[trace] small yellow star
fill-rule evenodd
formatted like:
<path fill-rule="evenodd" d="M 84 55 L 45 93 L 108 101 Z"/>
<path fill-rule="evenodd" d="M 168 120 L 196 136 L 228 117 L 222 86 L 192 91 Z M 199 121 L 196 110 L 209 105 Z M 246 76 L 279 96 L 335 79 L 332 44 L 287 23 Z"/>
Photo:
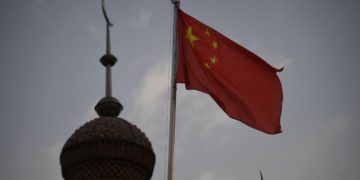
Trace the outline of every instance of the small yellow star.
<path fill-rule="evenodd" d="M 208 29 L 206 29 L 205 33 L 209 38 L 210 34 L 210 33 Z"/>
<path fill-rule="evenodd" d="M 208 69 L 210 69 L 210 67 L 208 63 L 204 63 L 204 66 Z"/>
<path fill-rule="evenodd" d="M 199 38 L 192 34 L 192 26 L 189 26 L 186 31 L 185 39 L 186 37 L 190 42 L 190 43 L 192 47 L 196 46 L 194 44 L 195 41 L 199 40 Z"/>
<path fill-rule="evenodd" d="M 219 60 L 214 56 L 210 58 L 210 60 L 212 64 L 217 64 L 215 63 Z"/>
<path fill-rule="evenodd" d="M 218 48 L 218 43 L 214 40 L 213 39 L 212 46 L 215 50 L 216 49 Z"/>

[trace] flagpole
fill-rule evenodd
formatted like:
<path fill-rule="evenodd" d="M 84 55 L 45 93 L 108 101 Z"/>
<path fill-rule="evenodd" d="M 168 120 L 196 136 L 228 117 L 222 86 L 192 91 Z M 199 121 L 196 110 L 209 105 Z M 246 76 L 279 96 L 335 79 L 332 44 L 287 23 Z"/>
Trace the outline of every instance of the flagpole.
<path fill-rule="evenodd" d="M 175 139 L 175 135 L 176 113 L 176 89 L 177 91 L 175 79 L 176 77 L 177 55 L 177 23 L 178 17 L 177 8 L 178 10 L 180 4 L 180 0 L 171 0 L 174 6 L 173 11 L 174 15 L 173 16 L 173 35 L 172 56 L 172 63 L 171 82 L 170 99 L 169 126 L 168 153 L 167 176 L 167 180 L 172 180 L 174 175 L 173 176 L 174 164 L 174 155 Z"/>

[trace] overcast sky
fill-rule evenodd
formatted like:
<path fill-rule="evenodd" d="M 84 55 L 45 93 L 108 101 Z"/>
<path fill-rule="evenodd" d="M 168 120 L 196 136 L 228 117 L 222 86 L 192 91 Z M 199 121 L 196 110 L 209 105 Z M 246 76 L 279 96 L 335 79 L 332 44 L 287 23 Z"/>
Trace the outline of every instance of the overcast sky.
<path fill-rule="evenodd" d="M 175 180 L 259 180 L 259 168 L 263 172 L 265 180 L 350 180 L 359 179 L 360 155 L 360 120 L 360 70 L 360 0 L 181 0 L 181 6 L 184 11 L 254 52 L 276 67 L 285 66 L 285 70 L 279 74 L 283 86 L 284 96 L 282 119 L 283 134 L 268 135 L 248 127 L 228 117 L 208 95 L 195 91 L 187 91 L 179 84 L 177 114 Z M 100 0 L 0 0 L 0 180 L 61 180 L 59 157 L 62 146 L 72 133 L 84 123 L 98 117 L 92 107 L 105 95 L 105 69 L 98 61 L 105 51 L 105 23 L 101 11 Z M 119 60 L 113 68 L 113 94 L 125 106 L 121 116 L 142 129 L 151 140 L 157 157 L 153 180 L 165 180 L 167 140 L 168 111 L 172 26 L 172 4 L 166 0 L 106 0 L 108 15 L 114 24 L 112 30 L 112 52 Z"/>

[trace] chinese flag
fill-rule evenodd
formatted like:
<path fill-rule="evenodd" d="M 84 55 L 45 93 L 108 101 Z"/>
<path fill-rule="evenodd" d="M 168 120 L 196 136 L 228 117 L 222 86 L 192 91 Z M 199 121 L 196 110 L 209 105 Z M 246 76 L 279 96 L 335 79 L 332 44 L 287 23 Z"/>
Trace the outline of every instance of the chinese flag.
<path fill-rule="evenodd" d="M 280 121 L 283 97 L 281 83 L 277 75 L 282 69 L 275 69 L 258 56 L 241 46 L 226 37 L 210 27 L 200 22 L 182 11 L 178 8 L 178 59 L 176 79 L 176 83 L 185 83 L 186 89 L 194 89 L 209 94 L 224 111 L 232 118 L 242 122 L 247 125 L 263 132 L 270 134 L 281 133 L 281 128 Z"/>

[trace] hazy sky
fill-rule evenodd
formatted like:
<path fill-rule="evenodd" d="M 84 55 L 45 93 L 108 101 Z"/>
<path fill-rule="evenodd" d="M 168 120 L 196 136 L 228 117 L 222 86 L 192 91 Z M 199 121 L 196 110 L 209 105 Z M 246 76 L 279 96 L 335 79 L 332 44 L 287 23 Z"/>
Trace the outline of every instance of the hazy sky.
<path fill-rule="evenodd" d="M 266 180 L 350 180 L 359 179 L 360 155 L 360 120 L 360 70 L 360 0 L 181 0 L 181 6 L 184 11 L 227 36 L 265 59 L 275 67 L 285 66 L 285 70 L 279 74 L 283 86 L 284 98 L 282 118 L 283 133 L 278 135 L 268 135 L 248 127 L 237 121 L 228 118 L 208 95 L 195 91 L 185 91 L 183 85 L 179 85 L 178 95 L 176 141 L 176 180 L 260 180 L 258 169 L 262 170 Z M 101 11 L 100 0 L 0 0 L 0 180 L 61 180 L 59 157 L 62 146 L 72 133 L 84 123 L 98 116 L 92 108 L 105 93 L 105 69 L 98 61 L 105 51 L 105 23 Z M 113 70 L 113 94 L 125 106 L 121 116 L 141 128 L 151 140 L 157 157 L 153 180 L 164 180 L 167 144 L 168 91 L 170 74 L 172 19 L 172 4 L 166 0 L 107 0 L 106 4 L 109 16 L 114 25 L 112 29 L 112 53 L 119 59 Z"/>

